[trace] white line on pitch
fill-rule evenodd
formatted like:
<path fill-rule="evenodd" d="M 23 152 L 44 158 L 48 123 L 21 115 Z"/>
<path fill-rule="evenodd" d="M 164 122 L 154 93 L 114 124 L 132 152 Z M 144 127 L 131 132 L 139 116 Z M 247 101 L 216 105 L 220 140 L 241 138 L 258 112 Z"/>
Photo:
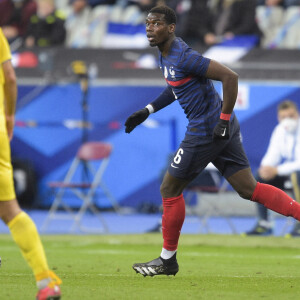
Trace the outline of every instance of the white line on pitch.
<path fill-rule="evenodd" d="M 258 258 L 257 254 L 247 254 L 243 255 L 227 254 L 220 253 L 202 252 L 181 252 L 183 256 L 204 257 L 216 257 L 237 258 Z M 100 249 L 88 250 L 80 249 L 79 252 L 82 252 L 90 254 L 97 254 L 118 255 L 136 255 L 145 254 L 145 252 L 143 251 L 135 251 L 137 250 L 130 251 L 120 250 Z M 300 255 L 281 255 L 281 254 L 277 256 L 275 255 L 267 255 L 261 256 L 261 258 L 266 259 L 273 259 L 277 258 L 284 259 L 300 259 Z"/>

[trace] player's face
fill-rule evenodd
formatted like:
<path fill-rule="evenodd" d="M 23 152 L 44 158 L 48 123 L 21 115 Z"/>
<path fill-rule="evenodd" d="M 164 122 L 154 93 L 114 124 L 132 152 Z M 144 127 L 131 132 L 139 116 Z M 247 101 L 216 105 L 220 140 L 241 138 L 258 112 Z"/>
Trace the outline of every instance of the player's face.
<path fill-rule="evenodd" d="M 165 43 L 175 31 L 175 24 L 167 24 L 164 19 L 164 15 L 163 14 L 155 13 L 149 13 L 146 19 L 146 32 L 149 43 L 151 47 L 158 46 Z"/>
<path fill-rule="evenodd" d="M 299 115 L 297 109 L 290 107 L 291 108 L 282 109 L 278 111 L 278 118 L 280 126 L 288 133 L 295 133 L 298 127 Z"/>

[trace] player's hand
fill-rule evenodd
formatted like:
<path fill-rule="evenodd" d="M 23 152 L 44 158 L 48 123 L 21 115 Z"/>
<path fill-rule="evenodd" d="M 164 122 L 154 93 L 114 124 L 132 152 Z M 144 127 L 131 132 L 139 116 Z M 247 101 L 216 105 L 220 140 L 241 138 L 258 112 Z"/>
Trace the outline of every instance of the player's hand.
<path fill-rule="evenodd" d="M 277 167 L 269 166 L 261 166 L 258 171 L 259 176 L 264 180 L 269 181 L 276 177 L 277 174 L 278 176 L 278 171 Z"/>
<path fill-rule="evenodd" d="M 125 131 L 126 133 L 130 133 L 134 128 L 146 120 L 150 114 L 148 109 L 146 108 L 144 108 L 134 113 L 126 120 L 125 125 Z"/>
<path fill-rule="evenodd" d="M 213 134 L 213 139 L 221 139 L 225 140 L 229 139 L 229 121 L 221 119 L 220 118 L 217 124 L 214 129 Z"/>

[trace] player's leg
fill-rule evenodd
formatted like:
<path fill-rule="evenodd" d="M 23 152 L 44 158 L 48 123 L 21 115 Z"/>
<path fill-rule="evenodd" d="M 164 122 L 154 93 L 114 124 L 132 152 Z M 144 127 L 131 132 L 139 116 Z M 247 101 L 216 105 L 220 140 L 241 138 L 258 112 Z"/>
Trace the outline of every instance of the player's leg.
<path fill-rule="evenodd" d="M 162 198 L 163 206 L 162 225 L 163 243 L 163 247 L 161 255 L 162 259 L 169 259 L 176 253 L 181 229 L 185 218 L 185 203 L 183 195 L 183 191 L 184 189 L 190 181 L 177 178 L 173 176 L 167 171 L 162 182 L 160 190 Z"/>
<path fill-rule="evenodd" d="M 295 201 L 283 191 L 273 186 L 266 184 L 257 182 L 253 176 L 251 172 L 250 167 L 239 171 L 227 178 L 229 182 L 242 198 L 254 201 L 255 202 L 263 204 L 267 208 L 272 210 L 285 216 L 293 216 L 296 220 L 300 220 L 300 204 Z"/>
<path fill-rule="evenodd" d="M 145 276 L 164 275 L 174 275 L 178 272 L 179 268 L 176 257 L 177 248 L 181 229 L 185 218 L 185 204 L 182 192 L 189 181 L 177 178 L 171 175 L 167 171 L 165 175 L 160 189 L 162 197 L 163 207 L 162 225 L 163 243 L 162 251 L 160 257 L 146 263 L 138 263 L 133 265 L 133 269 L 137 272 Z"/>
<path fill-rule="evenodd" d="M 212 144 L 198 145 L 195 146 L 189 141 L 184 140 L 181 144 L 172 161 L 163 179 L 160 190 L 163 204 L 162 229 L 163 237 L 163 248 L 160 257 L 150 262 L 134 264 L 133 267 L 136 272 L 146 276 L 151 276 L 163 274 L 166 275 L 176 274 L 178 270 L 178 266 L 176 257 L 177 247 L 181 230 L 185 217 L 185 204 L 182 192 L 187 185 L 204 169 L 210 160 L 212 149 Z M 201 157 L 204 159 L 199 159 Z"/>
<path fill-rule="evenodd" d="M 300 204 L 295 201 L 284 192 L 276 187 L 266 184 L 257 182 L 252 174 L 247 157 L 242 145 L 238 121 L 235 119 L 232 123 L 232 133 L 229 143 L 222 149 L 217 158 L 213 161 L 214 165 L 218 168 L 221 173 L 229 182 L 242 198 L 251 200 L 258 203 L 262 204 L 267 208 L 286 216 L 291 216 L 300 221 Z"/>
<path fill-rule="evenodd" d="M 56 297 L 55 299 L 60 299 L 60 290 L 58 286 L 62 281 L 51 271 L 49 269 L 43 246 L 42 245 L 40 238 L 35 225 L 31 218 L 23 211 L 20 208 L 16 200 L 11 200 L 9 201 L 0 201 L 0 217 L 8 226 L 14 240 L 19 247 L 24 258 L 27 262 L 32 270 L 35 276 L 40 295 L 37 299 L 43 299 L 47 299 L 45 295 Z M 42 294 L 44 294 L 44 296 L 41 298 Z"/>
<path fill-rule="evenodd" d="M 164 177 L 160 190 L 163 203 L 162 231 L 164 241 L 161 256 L 164 259 L 171 259 L 176 254 L 181 229 L 185 218 L 185 204 L 182 192 L 189 183 L 204 170 L 208 163 L 215 159 L 226 145 L 227 145 L 228 141 L 220 140 L 202 144 L 201 138 L 197 138 L 190 136 L 186 136 L 175 155 Z"/>
<path fill-rule="evenodd" d="M 16 199 L 14 189 L 12 167 L 10 161 L 10 150 L 7 135 L 8 134 L 0 132 L 0 142 L 1 146 L 0 153 L 0 217 L 9 228 L 14 240 L 19 247 L 23 256 L 31 268 L 35 276 L 39 290 L 40 290 L 37 299 L 47 299 L 45 295 L 53 296 L 53 299 L 60 299 L 60 291 L 58 285 L 61 281 L 51 270 L 50 272 L 41 241 L 35 225 L 29 216 L 21 210 Z"/>

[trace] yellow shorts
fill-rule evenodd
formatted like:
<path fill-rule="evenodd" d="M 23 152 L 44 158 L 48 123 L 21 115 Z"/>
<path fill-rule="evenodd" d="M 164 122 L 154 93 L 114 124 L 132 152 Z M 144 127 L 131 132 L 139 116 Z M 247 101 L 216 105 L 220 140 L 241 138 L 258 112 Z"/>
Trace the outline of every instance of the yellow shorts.
<path fill-rule="evenodd" d="M 6 132 L 0 131 L 0 201 L 4 201 L 16 199 L 15 191 L 14 188 L 13 175 L 13 171 L 11 163 L 11 157 L 10 146 L 8 136 Z"/>

